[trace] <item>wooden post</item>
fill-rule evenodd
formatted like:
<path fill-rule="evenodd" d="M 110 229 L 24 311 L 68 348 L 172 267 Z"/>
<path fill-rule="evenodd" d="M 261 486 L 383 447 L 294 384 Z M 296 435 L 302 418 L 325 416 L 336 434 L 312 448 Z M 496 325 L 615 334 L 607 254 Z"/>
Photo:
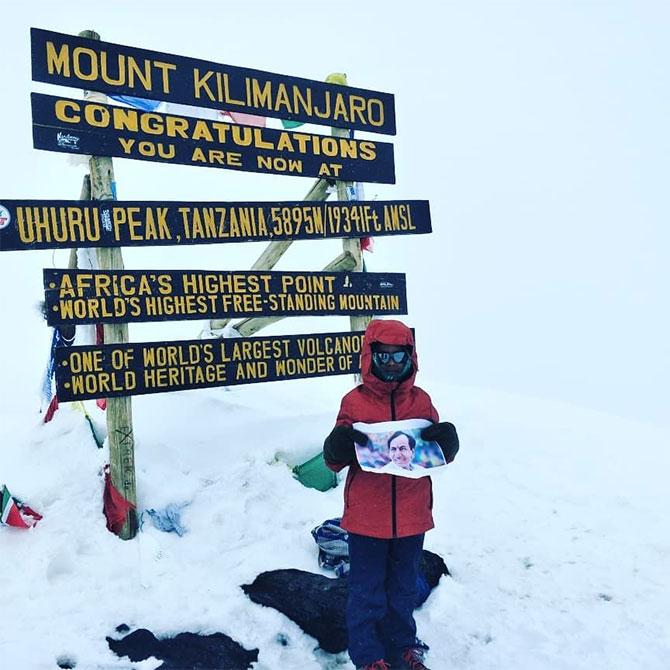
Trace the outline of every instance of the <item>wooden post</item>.
<path fill-rule="evenodd" d="M 343 241 L 343 249 L 345 253 L 349 253 L 353 258 L 355 262 L 354 272 L 363 272 L 363 261 L 360 243 L 360 239 L 356 238 L 345 238 Z M 350 325 L 351 331 L 364 331 L 372 317 L 368 315 L 350 316 Z M 340 201 L 348 201 L 347 188 L 353 186 L 352 182 L 339 181 L 336 181 L 337 199 Z M 329 76 L 325 81 L 346 85 L 347 83 L 346 75 L 337 73 Z M 350 131 L 346 129 L 332 128 L 330 133 L 335 137 L 350 137 Z"/>
<path fill-rule="evenodd" d="M 91 198 L 91 184 L 90 175 L 86 174 L 84 177 L 80 194 L 80 200 L 85 201 L 89 201 Z M 77 248 L 71 248 L 70 253 L 68 267 L 70 269 L 75 269 L 78 267 Z"/>
<path fill-rule="evenodd" d="M 89 175 L 85 175 L 83 180 L 82 187 L 80 194 L 80 200 L 87 201 L 91 199 L 91 184 Z M 57 328 L 66 340 L 73 342 L 76 334 L 76 325 L 62 325 Z M 78 266 L 78 254 L 76 248 L 71 248 L 68 263 L 68 269 L 76 269 Z"/>
<path fill-rule="evenodd" d="M 269 325 L 288 317 L 280 316 L 273 316 L 269 317 L 253 317 L 247 318 L 235 324 L 234 329 L 242 336 L 250 336 Z M 328 264 L 323 270 L 324 272 L 333 271 L 352 271 L 355 265 L 355 261 L 349 252 L 344 252 Z"/>
<path fill-rule="evenodd" d="M 137 502 L 131 398 L 127 397 L 107 398 L 107 423 L 110 457 L 110 471 L 112 483 L 123 496 L 135 506 Z M 91 196 L 92 200 L 116 200 L 112 158 L 95 156 L 90 158 Z M 124 268 L 121 248 L 97 248 L 97 258 L 100 269 L 109 270 L 118 270 Z M 104 324 L 104 344 L 128 343 L 128 324 Z M 131 539 L 136 535 L 138 527 L 136 510 L 132 507 L 118 536 L 125 540 Z M 100 36 L 96 32 L 87 30 L 78 34 L 82 37 L 99 40 Z M 86 91 L 85 98 L 94 97 L 101 102 L 106 102 L 106 96 Z"/>
<path fill-rule="evenodd" d="M 273 268 L 292 243 L 294 240 L 283 240 L 270 242 L 252 266 L 251 270 L 269 270 Z M 331 187 L 332 183 L 324 179 L 317 179 L 303 200 L 308 202 L 325 201 L 329 195 L 328 189 Z M 223 329 L 231 321 L 230 317 L 225 319 L 214 319 L 210 320 L 210 331 L 215 331 Z"/>

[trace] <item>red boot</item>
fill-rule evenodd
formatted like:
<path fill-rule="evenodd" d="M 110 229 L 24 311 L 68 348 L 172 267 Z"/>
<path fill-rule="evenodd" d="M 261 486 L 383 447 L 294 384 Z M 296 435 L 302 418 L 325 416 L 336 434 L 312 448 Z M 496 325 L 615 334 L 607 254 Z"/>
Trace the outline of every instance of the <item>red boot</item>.
<path fill-rule="evenodd" d="M 403 670 L 431 670 L 423 663 L 425 650 L 420 647 L 412 647 L 404 650 L 401 656 L 401 663 L 400 667 Z"/>
<path fill-rule="evenodd" d="M 390 666 L 382 659 L 381 659 L 362 667 L 358 670 L 391 670 Z"/>

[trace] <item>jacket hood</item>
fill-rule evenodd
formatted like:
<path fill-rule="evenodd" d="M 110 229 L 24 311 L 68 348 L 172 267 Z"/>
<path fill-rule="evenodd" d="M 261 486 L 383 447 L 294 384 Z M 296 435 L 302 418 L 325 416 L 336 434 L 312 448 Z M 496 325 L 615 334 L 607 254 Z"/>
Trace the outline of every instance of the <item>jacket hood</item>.
<path fill-rule="evenodd" d="M 395 320 L 372 320 L 365 331 L 361 351 L 361 376 L 365 385 L 382 394 L 390 394 L 393 390 L 412 387 L 418 370 L 418 362 L 414 339 L 411 329 L 402 322 Z M 385 344 L 411 347 L 412 372 L 409 377 L 401 382 L 386 382 L 376 377 L 372 372 L 372 344 L 377 342 Z"/>

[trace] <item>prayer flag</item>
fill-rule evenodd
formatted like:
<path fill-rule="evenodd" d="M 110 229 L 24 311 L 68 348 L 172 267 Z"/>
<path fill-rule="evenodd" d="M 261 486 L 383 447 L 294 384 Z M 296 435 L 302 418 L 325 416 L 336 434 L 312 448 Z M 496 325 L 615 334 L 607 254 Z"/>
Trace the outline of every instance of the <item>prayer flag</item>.
<path fill-rule="evenodd" d="M 35 525 L 42 517 L 42 516 L 35 512 L 29 507 L 12 497 L 5 484 L 3 485 L 2 492 L 0 496 L 0 522 L 4 524 L 20 528 L 29 528 Z"/>

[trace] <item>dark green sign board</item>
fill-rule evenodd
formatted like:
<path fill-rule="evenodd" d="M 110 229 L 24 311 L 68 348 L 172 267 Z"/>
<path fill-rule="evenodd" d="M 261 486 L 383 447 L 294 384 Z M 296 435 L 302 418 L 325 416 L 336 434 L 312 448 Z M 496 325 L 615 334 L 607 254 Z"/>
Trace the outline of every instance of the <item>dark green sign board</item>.
<path fill-rule="evenodd" d="M 407 313 L 405 275 L 396 273 L 238 271 L 234 272 L 154 270 L 126 271 L 45 269 L 43 273 L 48 324 L 53 325 L 229 318 L 242 317 L 320 315 L 380 315 L 403 314 Z"/>

